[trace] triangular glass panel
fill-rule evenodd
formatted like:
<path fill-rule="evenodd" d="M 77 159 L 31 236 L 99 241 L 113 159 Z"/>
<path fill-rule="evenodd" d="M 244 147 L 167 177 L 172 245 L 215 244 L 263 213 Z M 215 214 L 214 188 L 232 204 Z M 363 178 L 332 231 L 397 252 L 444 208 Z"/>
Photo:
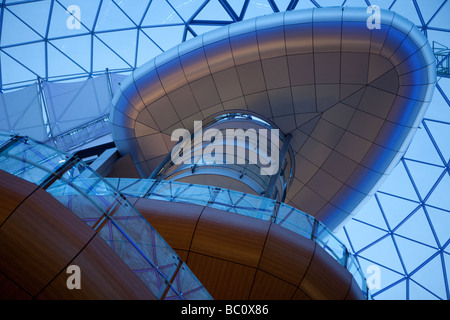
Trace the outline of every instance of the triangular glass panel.
<path fill-rule="evenodd" d="M 428 219 L 425 215 L 423 208 L 420 208 L 394 231 L 395 234 L 432 246 L 437 248 L 437 244 L 432 231 L 429 225 Z"/>
<path fill-rule="evenodd" d="M 450 209 L 450 199 L 449 195 L 450 185 L 450 179 L 449 174 L 445 174 L 434 190 L 433 192 L 427 200 L 426 203 L 427 205 L 431 205 L 436 207 L 441 208 L 448 210 Z"/>
<path fill-rule="evenodd" d="M 97 14 L 99 11 L 99 7 L 102 1 L 98 0 L 78 0 L 75 2 L 72 0 L 59 0 L 58 2 L 63 6 L 64 10 L 75 10 L 79 8 L 80 14 L 80 21 L 84 27 L 89 30 L 93 30 L 93 25 L 97 18 Z M 66 14 L 66 19 L 68 18 L 68 14 Z M 78 6 L 78 8 L 75 7 Z"/>
<path fill-rule="evenodd" d="M 151 26 L 157 26 L 169 24 L 182 24 L 184 23 L 178 14 L 165 0 L 154 0 L 151 4 L 144 19 L 143 18 L 142 27 Z"/>
<path fill-rule="evenodd" d="M 185 42 L 186 41 L 192 39 L 196 37 L 190 30 L 186 30 Z"/>
<path fill-rule="evenodd" d="M 416 202 L 381 193 L 377 193 L 376 195 L 380 202 L 381 207 L 384 213 L 388 223 L 391 229 L 393 229 L 418 207 L 420 204 Z"/>
<path fill-rule="evenodd" d="M 315 2 L 319 4 L 320 6 L 324 7 L 337 6 L 341 6 L 343 2 L 342 0 L 316 0 Z"/>
<path fill-rule="evenodd" d="M 138 49 L 136 66 L 138 67 L 142 65 L 156 56 L 162 53 L 164 51 L 158 47 L 146 34 L 141 31 L 139 31 Z"/>
<path fill-rule="evenodd" d="M 450 19 L 448 19 L 450 11 L 450 3 L 446 2 L 440 9 L 437 13 L 429 22 L 429 26 L 432 27 L 437 27 L 441 29 L 450 29 Z"/>
<path fill-rule="evenodd" d="M 443 163 L 430 138 L 422 124 L 417 130 L 403 158 L 407 158 L 438 165 L 442 165 Z"/>
<path fill-rule="evenodd" d="M 64 6 L 61 5 L 56 1 L 52 9 L 52 16 L 50 21 L 49 32 L 48 36 L 50 39 L 76 35 L 89 34 L 90 32 L 83 21 L 83 12 L 81 11 L 81 7 L 71 7 L 70 5 Z"/>
<path fill-rule="evenodd" d="M 361 257 L 358 257 L 358 260 L 368 282 L 372 286 L 377 284 L 376 279 L 371 279 L 372 276 L 376 276 L 375 272 L 379 272 L 380 279 L 379 280 L 379 288 L 369 287 L 371 294 L 374 294 L 381 289 L 386 287 L 401 280 L 404 276 L 402 273 L 395 272 L 380 265 L 376 264 Z"/>
<path fill-rule="evenodd" d="M 202 6 L 205 1 L 206 0 L 193 0 L 187 1 L 171 0 L 167 0 L 179 14 L 181 16 L 184 21 L 189 22 L 194 16 L 198 9 Z"/>
<path fill-rule="evenodd" d="M 62 52 L 76 62 L 79 66 L 85 70 L 89 71 L 91 62 L 91 36 L 89 35 L 76 37 L 66 38 L 51 41 L 51 44 L 58 48 L 58 50 Z M 53 62 L 49 61 L 49 65 Z"/>
<path fill-rule="evenodd" d="M 395 242 L 397 246 L 400 253 L 401 258 L 404 263 L 407 272 L 410 273 L 414 271 L 418 267 L 427 259 L 431 257 L 437 250 L 413 241 L 412 241 L 396 235 L 394 235 Z"/>
<path fill-rule="evenodd" d="M 45 47 L 44 42 L 39 42 L 16 47 L 13 47 L 2 49 L 7 53 L 13 57 L 18 61 L 28 68 L 33 72 L 41 77 L 45 77 Z"/>
<path fill-rule="evenodd" d="M 438 146 L 439 149 L 447 164 L 450 159 L 450 145 L 449 141 L 450 133 L 450 124 L 447 124 L 428 120 L 424 120 Z"/>
<path fill-rule="evenodd" d="M 275 2 L 280 13 L 281 12 L 287 11 L 286 10 L 292 1 L 290 0 L 276 0 L 273 2 Z"/>
<path fill-rule="evenodd" d="M 221 26 L 219 25 L 215 26 L 207 25 L 193 24 L 189 26 L 197 35 L 197 36 L 205 33 L 218 28 Z"/>
<path fill-rule="evenodd" d="M 295 9 L 301 9 L 314 8 L 318 7 L 318 3 L 316 6 L 313 2 L 309 1 L 299 1 L 296 6 Z"/>
<path fill-rule="evenodd" d="M 375 197 L 371 197 L 360 211 L 355 215 L 353 219 L 361 221 L 382 229 L 388 230 L 386 223 L 380 208 L 377 201 Z"/>
<path fill-rule="evenodd" d="M 399 13 L 400 14 L 405 17 L 406 17 L 417 26 L 421 26 L 422 24 L 418 15 L 417 11 L 413 5 L 409 4 L 405 4 L 406 1 L 396 1 L 393 5 L 391 9 L 392 10 Z"/>
<path fill-rule="evenodd" d="M 141 30 L 146 33 L 155 43 L 165 51 L 181 43 L 184 31 L 184 24 L 179 26 L 157 27 L 147 28 Z"/>
<path fill-rule="evenodd" d="M 48 77 L 54 77 L 74 74 L 85 73 L 88 71 L 81 68 L 68 58 L 62 53 L 56 49 L 52 45 L 48 45 L 47 48 L 48 59 L 49 63 L 48 70 Z"/>
<path fill-rule="evenodd" d="M 369 2 L 373 5 L 376 5 L 380 7 L 381 8 L 385 9 L 389 9 L 397 0 L 372 0 Z"/>
<path fill-rule="evenodd" d="M 0 58 L 2 67 L 1 69 L 2 81 L 2 85 L 10 84 L 22 81 L 31 80 L 36 81 L 38 75 L 33 74 L 33 72 L 29 70 L 19 63 L 6 54 L 0 50 Z"/>
<path fill-rule="evenodd" d="M 51 1 L 41 1 L 39 2 L 28 2 L 25 4 L 10 6 L 7 8 L 12 12 L 19 18 L 24 21 L 35 31 L 43 37 L 45 37 L 50 9 Z"/>
<path fill-rule="evenodd" d="M 425 23 L 429 24 L 428 23 L 430 18 L 434 15 L 436 11 L 442 4 L 445 0 L 436 0 L 432 1 L 426 0 L 416 0 L 421 12 L 422 16 L 424 19 Z"/>
<path fill-rule="evenodd" d="M 397 251 L 391 237 L 387 236 L 368 247 L 359 253 L 359 256 L 363 257 L 377 264 L 384 266 L 384 267 L 398 272 L 403 274 L 403 268 L 400 260 L 398 257 Z"/>
<path fill-rule="evenodd" d="M 386 231 L 381 230 L 368 225 L 354 220 L 348 223 L 347 223 L 345 227 L 350 239 L 351 239 L 353 248 L 357 254 L 359 250 L 364 250 L 365 247 L 374 242 L 378 239 L 386 235 Z"/>
<path fill-rule="evenodd" d="M 136 27 L 133 21 L 130 20 L 117 6 L 112 0 L 103 1 L 95 27 L 95 31 L 115 30 Z"/>
<path fill-rule="evenodd" d="M 411 279 L 418 282 L 418 283 L 432 292 L 437 296 L 442 299 L 446 299 L 446 295 L 445 280 L 443 276 L 442 261 L 441 255 L 436 255 L 432 260 L 425 265 L 421 267 L 418 271 L 411 276 Z M 415 298 L 410 296 L 411 300 Z"/>
<path fill-rule="evenodd" d="M 450 47 L 450 43 L 449 32 L 447 31 L 436 31 L 432 29 L 426 29 L 426 33 L 429 43 L 431 44 L 436 41 L 439 45 L 439 47 L 443 46 L 446 47 Z M 441 79 L 443 78 L 437 78 L 439 79 L 437 80 Z"/>
<path fill-rule="evenodd" d="M 128 68 L 132 68 L 115 53 L 103 43 L 96 37 L 94 37 L 93 50 L 93 71 L 105 71 L 107 68 L 111 70 L 117 69 Z"/>
<path fill-rule="evenodd" d="M 137 35 L 137 29 L 129 30 L 110 32 L 100 33 L 96 35 L 109 47 L 115 52 L 124 60 L 128 62 L 131 66 L 135 66 L 136 43 Z"/>
<path fill-rule="evenodd" d="M 433 186 L 442 174 L 445 169 L 444 167 L 437 166 L 423 163 L 409 160 L 405 160 L 405 163 L 412 178 L 414 183 L 417 188 L 422 199 L 425 199 L 427 195 Z"/>
<path fill-rule="evenodd" d="M 341 4 L 350 7 L 366 7 L 367 5 L 367 4 L 366 0 L 348 0 Z"/>
<path fill-rule="evenodd" d="M 132 1 L 116 1 L 116 3 L 124 12 L 127 16 L 133 20 L 136 25 L 139 25 L 147 8 L 149 4 L 154 3 L 158 1 L 153 1 L 149 2 L 148 0 L 134 0 Z"/>
<path fill-rule="evenodd" d="M 248 19 L 260 16 L 267 15 L 273 13 L 273 10 L 267 1 L 263 0 L 250 0 L 245 12 L 244 19 Z"/>
<path fill-rule="evenodd" d="M 450 96 L 450 78 L 444 77 L 440 78 L 439 77 L 438 83 L 440 90 L 442 90 L 446 97 L 449 98 Z M 447 33 L 450 34 L 450 32 Z"/>
<path fill-rule="evenodd" d="M 425 114 L 424 118 L 426 119 L 430 119 L 447 122 L 450 123 L 450 107 L 444 99 L 441 93 L 439 92 L 435 92 L 433 96 L 433 99 L 428 108 Z"/>
<path fill-rule="evenodd" d="M 407 172 L 404 167 L 403 163 L 399 163 L 390 174 L 382 184 L 379 190 L 385 193 L 389 193 L 401 197 L 416 201 L 418 200 L 416 192 L 413 187 L 410 179 Z"/>
<path fill-rule="evenodd" d="M 450 238 L 450 212 L 442 210 L 429 206 L 425 206 L 426 211 L 432 223 L 432 227 L 437 235 L 440 245 L 444 245 Z"/>
<path fill-rule="evenodd" d="M 410 281 L 409 282 L 409 300 L 439 300 L 439 297 L 438 297 L 434 294 L 425 288 L 421 285 L 412 280 Z"/>
<path fill-rule="evenodd" d="M 239 0 L 227 0 L 227 2 L 238 17 L 241 16 L 241 15 L 245 1 Z"/>
<path fill-rule="evenodd" d="M 210 0 L 194 18 L 193 21 L 210 21 L 212 20 L 217 21 L 221 21 L 232 22 L 233 20 L 227 12 L 219 1 L 220 0 Z"/>
<path fill-rule="evenodd" d="M 42 36 L 41 36 L 21 21 L 9 11 L 6 8 L 3 12 L 2 23 L 2 28 L 0 29 L 1 35 L 1 46 L 6 46 L 10 45 L 35 41 L 42 40 Z"/>
<path fill-rule="evenodd" d="M 406 300 L 406 280 L 404 280 L 400 282 L 391 287 L 386 290 L 385 290 L 373 295 L 375 301 L 376 300 Z"/>
<path fill-rule="evenodd" d="M 450 275 L 450 254 L 448 252 L 444 251 L 444 253 L 442 255 L 444 259 L 445 268 L 445 272 L 447 276 Z M 450 246 L 447 246 L 447 250 L 449 247 Z"/>

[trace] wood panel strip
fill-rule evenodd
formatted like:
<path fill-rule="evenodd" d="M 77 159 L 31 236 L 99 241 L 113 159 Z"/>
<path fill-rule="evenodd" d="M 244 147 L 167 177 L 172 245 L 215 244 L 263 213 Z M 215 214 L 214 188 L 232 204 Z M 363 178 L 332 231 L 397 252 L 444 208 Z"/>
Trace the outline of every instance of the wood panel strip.
<path fill-rule="evenodd" d="M 3 224 L 14 211 L 24 200 L 38 188 L 38 186 L 22 179 L 20 179 L 7 172 L 0 170 L 0 194 L 2 197 L 0 203 L 0 228 Z"/>

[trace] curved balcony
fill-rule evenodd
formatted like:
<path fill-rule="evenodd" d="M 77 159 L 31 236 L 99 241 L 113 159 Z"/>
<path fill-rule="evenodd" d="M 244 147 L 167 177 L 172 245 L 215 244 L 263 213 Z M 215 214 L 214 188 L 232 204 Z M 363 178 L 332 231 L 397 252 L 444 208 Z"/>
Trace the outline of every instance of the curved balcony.
<path fill-rule="evenodd" d="M 332 257 L 350 272 L 367 299 L 371 298 L 367 286 L 366 279 L 356 258 L 350 253 L 346 247 L 323 223 L 311 216 L 291 206 L 269 198 L 212 186 L 198 185 L 179 182 L 150 179 L 106 178 L 108 182 L 115 186 L 124 196 L 132 198 L 141 198 L 179 203 L 191 204 L 218 209 L 219 210 L 274 223 L 301 236 L 314 241 Z"/>
<path fill-rule="evenodd" d="M 200 300 L 211 299 L 210 295 L 186 265 L 158 233 L 129 202 L 124 196 L 84 163 L 76 158 L 24 137 L 0 135 L 0 169 L 37 185 L 44 189 L 94 230 L 142 281 L 158 299 L 167 300 Z"/>

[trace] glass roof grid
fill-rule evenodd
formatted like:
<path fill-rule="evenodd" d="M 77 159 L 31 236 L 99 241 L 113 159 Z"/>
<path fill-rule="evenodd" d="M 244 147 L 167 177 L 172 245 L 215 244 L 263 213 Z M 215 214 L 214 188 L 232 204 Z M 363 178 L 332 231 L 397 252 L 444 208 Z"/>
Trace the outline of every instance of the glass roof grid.
<path fill-rule="evenodd" d="M 412 278 L 415 274 L 422 270 L 422 269 L 428 265 L 430 265 L 431 262 L 438 257 L 441 258 L 441 266 L 444 271 L 444 262 L 442 258 L 442 252 L 438 251 L 431 256 L 427 259 L 419 266 L 408 275 L 409 281 L 413 281 L 427 291 L 438 299 L 440 300 L 444 299 L 448 299 L 449 296 L 448 291 L 448 283 L 449 282 L 445 281 L 446 295 L 444 297 L 442 293 L 438 294 L 427 288 Z M 447 272 L 443 272 L 444 277 L 445 279 L 446 273 Z"/>
<path fill-rule="evenodd" d="M 445 158 L 439 147 L 438 143 L 437 143 L 435 138 L 431 132 L 430 131 L 429 125 L 427 124 L 427 120 L 424 120 L 422 123 L 422 124 L 424 128 L 428 134 L 430 138 L 430 139 L 434 146 L 436 150 L 444 165 L 446 165 L 448 164 L 448 160 L 445 160 Z M 435 120 L 428 120 L 429 121 L 437 121 Z"/>
<path fill-rule="evenodd" d="M 390 237 L 394 245 L 395 249 L 395 251 L 397 254 L 403 269 L 403 270 L 406 275 L 406 269 L 404 260 L 402 258 L 398 245 L 394 236 L 393 235 L 393 230 L 386 221 L 388 227 L 388 231 L 387 235 Z M 387 222 L 386 215 L 386 214 L 383 208 L 379 202 L 381 212 Z"/>

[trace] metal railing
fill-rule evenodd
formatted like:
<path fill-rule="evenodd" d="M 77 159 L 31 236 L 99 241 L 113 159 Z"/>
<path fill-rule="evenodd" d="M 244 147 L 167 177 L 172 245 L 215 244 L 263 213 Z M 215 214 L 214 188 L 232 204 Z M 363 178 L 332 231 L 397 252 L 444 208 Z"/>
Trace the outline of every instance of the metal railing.
<path fill-rule="evenodd" d="M 82 161 L 74 157 L 24 137 L 0 134 L 0 169 L 33 183 L 43 188 L 94 230 L 146 285 L 157 298 L 167 300 L 173 299 L 180 300 L 204 300 L 212 298 L 188 267 L 175 252 L 146 220 L 128 201 L 125 197 L 106 180 L 101 177 Z"/>
<path fill-rule="evenodd" d="M 113 178 L 105 178 L 108 182 L 115 186 L 124 196 L 192 204 L 214 208 L 263 220 L 272 222 L 314 241 L 319 245 L 352 274 L 368 300 L 370 295 L 364 274 L 356 258 L 349 252 L 344 244 L 322 223 L 313 217 L 284 203 L 268 198 L 217 187 L 184 183 L 180 182 L 151 179 Z"/>

